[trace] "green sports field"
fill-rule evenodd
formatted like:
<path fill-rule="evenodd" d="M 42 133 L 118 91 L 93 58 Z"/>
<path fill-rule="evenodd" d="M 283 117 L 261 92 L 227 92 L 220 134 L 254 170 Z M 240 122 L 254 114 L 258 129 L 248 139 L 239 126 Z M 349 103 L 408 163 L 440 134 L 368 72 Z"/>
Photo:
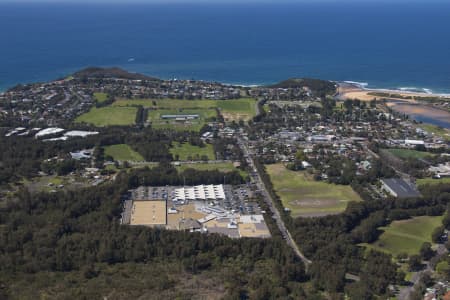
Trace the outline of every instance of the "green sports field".
<path fill-rule="evenodd" d="M 425 242 L 432 242 L 431 236 L 434 229 L 442 225 L 442 216 L 435 217 L 426 216 L 422 216 L 404 220 L 391 222 L 390 226 L 378 228 L 384 231 L 376 242 L 369 244 L 361 244 L 368 248 L 385 252 L 395 256 L 401 253 L 406 253 L 409 255 L 418 254 L 421 246 Z"/>
<path fill-rule="evenodd" d="M 346 209 L 347 205 L 350 201 L 361 201 L 359 195 L 349 186 L 337 185 L 319 181 L 315 181 L 305 172 L 297 172 L 286 169 L 283 164 L 274 164 L 265 166 L 270 177 L 276 192 L 280 197 L 284 207 L 289 208 L 293 217 L 306 217 L 321 216 L 340 213 Z"/>
<path fill-rule="evenodd" d="M 138 99 L 134 100 L 126 99 L 120 99 L 113 103 L 113 106 L 134 106 L 141 105 L 144 107 L 159 110 L 197 109 L 201 110 L 219 108 L 225 119 L 229 121 L 237 121 L 242 120 L 247 121 L 253 118 L 256 114 L 256 100 L 251 98 L 241 98 L 243 99 L 223 100 L 189 100 L 167 99 Z"/>
<path fill-rule="evenodd" d="M 415 158 L 418 159 L 426 158 L 434 155 L 434 154 L 426 152 L 419 151 L 407 149 L 387 149 L 388 152 L 401 159 Z"/>
<path fill-rule="evenodd" d="M 243 99 L 219 101 L 216 101 L 218 109 L 219 108 L 223 116 L 226 121 L 240 121 L 238 120 L 248 121 L 252 119 L 256 114 L 256 100 L 249 98 L 243 98 Z"/>
<path fill-rule="evenodd" d="M 113 157 L 114 160 L 119 161 L 144 161 L 144 159 L 140 154 L 135 151 L 129 146 L 125 144 L 116 144 L 118 145 L 113 145 L 104 147 L 105 155 L 105 156 L 109 156 Z"/>
<path fill-rule="evenodd" d="M 178 154 L 178 160 L 182 161 L 191 160 L 200 160 L 202 156 L 207 156 L 209 160 L 214 160 L 215 158 L 213 146 L 210 144 L 205 144 L 205 147 L 194 146 L 188 143 L 183 143 L 183 144 L 174 142 L 170 149 L 170 153 L 172 154 L 175 160 L 177 160 L 176 157 Z"/>
<path fill-rule="evenodd" d="M 214 109 L 159 109 L 155 110 L 150 110 L 148 114 L 148 120 L 151 124 L 152 128 L 159 129 L 170 129 L 179 130 L 198 131 L 209 121 L 216 117 L 217 113 Z M 161 115 L 171 115 L 174 114 L 196 114 L 200 117 L 197 119 L 183 121 L 169 120 L 165 120 L 161 119 Z"/>
<path fill-rule="evenodd" d="M 133 107 L 113 107 L 109 106 L 100 108 L 92 107 L 90 111 L 76 118 L 75 122 L 80 123 L 86 123 L 101 127 L 103 126 L 120 125 L 131 125 L 135 124 L 137 108 Z"/>

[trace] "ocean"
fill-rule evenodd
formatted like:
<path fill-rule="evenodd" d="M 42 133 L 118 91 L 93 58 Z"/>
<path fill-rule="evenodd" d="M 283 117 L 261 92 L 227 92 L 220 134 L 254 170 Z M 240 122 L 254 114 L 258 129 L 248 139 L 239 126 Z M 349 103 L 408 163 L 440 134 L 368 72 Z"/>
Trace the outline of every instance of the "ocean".
<path fill-rule="evenodd" d="M 0 4 L 0 89 L 4 90 L 17 84 L 55 79 L 87 66 L 119 66 L 131 71 L 163 78 L 209 80 L 247 85 L 272 83 L 292 77 L 309 77 L 366 83 L 370 88 L 397 88 L 450 93 L 450 3 L 379 3 L 352 3 L 343 1 L 338 3 L 254 4 L 116 4 L 112 5 L 90 4 Z"/>

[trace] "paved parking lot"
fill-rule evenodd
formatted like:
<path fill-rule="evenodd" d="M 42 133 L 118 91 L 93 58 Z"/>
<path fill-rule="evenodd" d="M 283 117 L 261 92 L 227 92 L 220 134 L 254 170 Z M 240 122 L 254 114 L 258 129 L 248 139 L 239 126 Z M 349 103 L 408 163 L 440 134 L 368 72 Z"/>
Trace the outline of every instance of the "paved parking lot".
<path fill-rule="evenodd" d="M 235 187 L 227 186 L 225 188 L 226 200 L 214 201 L 221 207 L 228 211 L 243 214 L 260 214 L 261 210 L 256 202 L 252 200 L 253 196 L 253 191 L 251 191 L 250 187 L 246 185 L 243 185 Z"/>
<path fill-rule="evenodd" d="M 167 219 L 166 228 L 171 229 L 179 229 L 181 222 L 191 219 L 201 221 L 208 216 L 214 215 L 217 220 L 209 222 L 206 226 L 211 229 L 211 232 L 228 231 L 233 231 L 239 232 L 237 228 L 227 228 L 228 225 L 232 220 L 239 220 L 240 216 L 253 215 L 261 215 L 262 211 L 258 204 L 254 199 L 254 193 L 250 185 L 245 184 L 238 186 L 224 185 L 225 199 L 215 200 L 175 201 L 175 190 L 182 187 L 180 186 L 150 187 L 140 187 L 134 190 L 130 191 L 129 195 L 124 199 L 123 205 L 122 224 L 130 224 L 132 211 L 133 202 L 138 201 L 142 202 L 151 201 L 159 202 L 162 200 L 167 200 Z M 246 233 L 247 236 L 260 235 L 256 227 L 251 227 L 251 233 Z M 220 222 L 224 223 L 226 226 L 218 226 Z M 234 237 L 230 232 L 228 235 Z"/>

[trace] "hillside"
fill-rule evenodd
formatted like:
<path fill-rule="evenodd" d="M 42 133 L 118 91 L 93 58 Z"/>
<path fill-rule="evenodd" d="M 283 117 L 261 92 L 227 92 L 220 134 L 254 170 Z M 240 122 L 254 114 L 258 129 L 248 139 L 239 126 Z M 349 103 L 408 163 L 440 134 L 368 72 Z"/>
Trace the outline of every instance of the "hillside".
<path fill-rule="evenodd" d="M 159 79 L 141 74 L 135 73 L 131 73 L 122 69 L 116 67 L 108 68 L 93 67 L 89 67 L 72 74 L 76 78 L 116 78 L 121 79 L 140 80 L 155 81 L 159 81 Z"/>
<path fill-rule="evenodd" d="M 329 95 L 336 93 L 336 87 L 333 82 L 324 80 L 307 78 L 291 78 L 269 86 L 271 88 L 299 88 L 308 87 L 313 92 L 319 94 L 323 93 Z"/>

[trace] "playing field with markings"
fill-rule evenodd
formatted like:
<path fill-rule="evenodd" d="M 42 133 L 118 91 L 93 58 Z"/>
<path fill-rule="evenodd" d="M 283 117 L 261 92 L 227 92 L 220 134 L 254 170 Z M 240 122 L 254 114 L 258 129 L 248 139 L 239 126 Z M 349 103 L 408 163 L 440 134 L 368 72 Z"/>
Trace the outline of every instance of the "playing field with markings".
<path fill-rule="evenodd" d="M 256 114 L 256 101 L 253 99 L 246 98 L 244 99 L 232 100 L 220 101 L 216 101 L 217 105 L 220 109 L 223 116 L 226 121 L 240 121 L 238 120 L 248 121 L 252 119 Z"/>
<path fill-rule="evenodd" d="M 148 114 L 148 120 L 151 124 L 152 128 L 159 129 L 188 130 L 186 131 L 198 131 L 208 122 L 214 120 L 217 114 L 216 109 L 159 109 L 155 110 L 151 109 Z M 162 116 L 165 115 L 198 115 L 198 118 L 186 120 L 168 119 L 163 119 Z"/>
<path fill-rule="evenodd" d="M 190 100 L 168 99 L 120 99 L 113 103 L 113 106 L 135 106 L 142 105 L 143 107 L 150 108 L 154 110 L 160 110 L 199 109 L 213 109 L 218 108 L 226 120 L 231 121 L 235 120 L 236 121 L 242 120 L 247 121 L 253 118 L 256 114 L 256 100 L 251 98 L 241 98 L 243 99 L 221 100 Z"/>
<path fill-rule="evenodd" d="M 269 174 L 275 190 L 281 199 L 284 207 L 289 208 L 293 217 L 306 217 L 321 216 L 340 213 L 344 211 L 350 201 L 361 201 L 359 196 L 350 186 L 338 185 L 328 183 L 320 181 L 314 181 L 309 174 L 303 171 L 293 171 L 286 169 L 283 164 L 266 165 L 266 169 Z"/>

